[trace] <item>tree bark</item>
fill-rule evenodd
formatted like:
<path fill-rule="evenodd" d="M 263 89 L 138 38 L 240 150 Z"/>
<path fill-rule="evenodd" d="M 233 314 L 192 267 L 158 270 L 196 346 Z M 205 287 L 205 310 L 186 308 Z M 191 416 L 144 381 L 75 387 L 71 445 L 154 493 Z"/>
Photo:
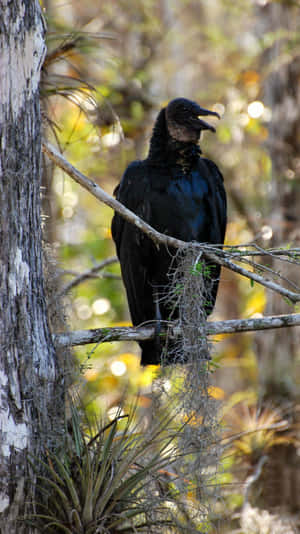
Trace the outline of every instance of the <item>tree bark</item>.
<path fill-rule="evenodd" d="M 300 166 L 299 162 L 300 136 L 300 56 L 293 53 L 293 37 L 299 28 L 300 16 L 299 7 L 287 2 L 275 2 L 268 4 L 259 10 L 259 22 L 262 34 L 270 33 L 276 37 L 275 42 L 264 54 L 264 71 L 269 73 L 265 81 L 265 104 L 272 109 L 272 119 L 269 125 L 268 147 L 272 163 L 272 177 L 270 186 L 270 214 L 269 221 L 273 234 L 270 246 L 286 245 L 299 246 L 300 238 L 299 226 L 300 184 Z M 299 415 L 293 408 L 299 400 L 299 365 L 300 329 L 296 328 L 288 331 L 272 331 L 257 338 L 259 353 L 260 379 L 263 397 L 281 408 L 286 417 L 299 428 Z M 262 497 L 266 507 L 280 506 L 292 512 L 299 510 L 300 504 L 300 464 L 295 445 L 279 446 L 272 448 L 266 469 L 266 482 Z M 279 314 L 286 313 L 292 309 L 279 295 L 269 292 L 268 297 L 267 314 Z M 299 266 L 286 263 L 285 276 L 293 281 L 299 279 Z M 275 258 L 270 258 L 269 266 L 274 267 Z"/>
<path fill-rule="evenodd" d="M 300 138 L 300 89 L 299 85 L 300 73 L 300 61 L 299 56 L 293 57 L 292 53 L 286 54 L 287 40 L 277 38 L 276 42 L 265 54 L 265 69 L 272 71 L 265 81 L 265 104 L 272 109 L 272 119 L 269 125 L 268 147 L 272 162 L 272 174 L 270 200 L 270 224 L 273 233 L 271 245 L 275 247 L 286 244 L 292 244 L 297 247 L 300 242 L 299 221 L 300 187 L 300 169 L 299 160 Z M 264 339 L 264 355 L 261 360 L 263 384 L 267 395 L 273 396 L 275 385 L 277 390 L 282 389 L 282 394 L 294 397 L 296 362 L 299 353 L 300 333 L 298 328 L 285 337 L 277 332 L 271 332 Z M 295 8 L 284 3 L 270 3 L 261 10 L 261 20 L 264 25 L 264 33 L 282 30 L 290 32 L 296 31 L 299 25 L 300 19 L 299 7 Z M 268 313 L 286 313 L 292 308 L 278 296 L 270 293 L 268 297 Z M 299 279 L 299 267 L 287 264 L 285 270 L 285 276 L 293 281 Z M 274 264 L 274 259 L 270 261 Z"/>
<path fill-rule="evenodd" d="M 26 0 L 2 0 L 0 7 L 0 47 L 1 51 L 0 74 L 1 175 L 0 184 L 0 259 L 1 271 L 0 294 L 0 386 L 0 530 L 2 534 L 24 533 L 33 531 L 20 518 L 24 517 L 34 496 L 34 474 L 30 472 L 28 457 L 31 461 L 40 456 L 45 446 L 50 447 L 55 442 L 60 414 L 62 410 L 62 383 L 58 373 L 55 352 L 48 323 L 43 284 L 42 257 L 42 243 L 40 211 L 41 145 L 41 125 L 39 101 L 40 71 L 45 52 L 44 34 L 45 29 L 39 2 Z"/>

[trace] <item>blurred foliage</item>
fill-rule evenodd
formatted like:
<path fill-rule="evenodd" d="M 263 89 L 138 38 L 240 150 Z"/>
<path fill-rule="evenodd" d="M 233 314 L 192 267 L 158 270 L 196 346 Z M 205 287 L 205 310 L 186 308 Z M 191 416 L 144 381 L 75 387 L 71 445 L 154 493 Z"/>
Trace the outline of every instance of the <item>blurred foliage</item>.
<path fill-rule="evenodd" d="M 274 43 L 284 40 L 285 46 L 276 64 L 289 60 L 299 52 L 299 32 L 287 35 L 283 31 L 265 32 L 256 30 L 259 24 L 258 13 L 269 1 L 215 0 L 197 2 L 193 0 L 138 0 L 95 3 L 90 1 L 63 4 L 50 0 L 45 9 L 48 22 L 48 55 L 46 59 L 43 92 L 49 134 L 72 164 L 96 181 L 111 194 L 129 162 L 145 156 L 153 122 L 158 111 L 172 97 L 185 96 L 219 112 L 223 119 L 217 124 L 217 136 L 206 134 L 201 144 L 203 152 L 217 163 L 224 175 L 229 203 L 229 220 L 226 240 L 228 244 L 243 244 L 254 240 L 267 247 L 272 236 L 268 218 L 270 211 L 268 196 L 271 185 L 271 161 L 266 149 L 271 111 L 263 102 L 263 87 L 267 73 L 262 67 L 262 59 Z M 65 283 L 115 253 L 110 232 L 111 210 L 97 201 L 57 169 L 51 184 L 52 234 Z M 139 350 L 136 343 L 105 343 L 98 346 L 77 348 L 76 352 L 82 373 L 79 392 L 91 409 L 104 409 L 113 414 L 126 393 L 129 399 L 135 396 L 141 413 L 146 413 L 151 403 L 151 390 L 156 368 L 141 369 L 139 365 Z M 93 278 L 77 286 L 68 297 L 70 329 L 80 329 L 131 324 L 118 264 L 112 264 Z M 258 364 L 253 334 L 216 336 L 214 343 L 214 385 L 210 393 L 236 411 L 234 396 L 243 391 L 242 397 L 252 404 L 258 401 Z M 267 298 L 263 288 L 224 270 L 213 319 L 217 320 L 241 317 L 258 317 L 264 313 Z M 237 509 L 243 500 L 234 470 L 235 452 L 224 457 L 223 483 L 230 486 L 231 509 Z M 248 458 L 254 448 L 267 446 L 259 443 L 267 434 L 257 433 L 254 444 L 248 434 L 235 443 L 235 449 Z M 249 430 L 256 417 L 254 407 L 246 415 L 245 403 L 234 424 L 234 432 Z M 273 417 L 267 408 L 263 415 Z"/>
<path fill-rule="evenodd" d="M 222 463 L 223 473 L 219 477 L 224 489 L 223 494 L 227 507 L 225 514 L 231 520 L 232 514 L 240 514 L 243 510 L 246 488 L 256 482 L 254 474 L 260 462 L 268 464 L 273 455 L 275 457 L 279 447 L 283 446 L 288 450 L 288 446 L 297 442 L 297 429 L 292 425 L 291 421 L 281 408 L 275 407 L 270 404 L 262 406 L 254 390 L 249 390 L 242 392 L 237 392 L 230 396 L 223 407 L 224 438 L 223 436 L 224 450 Z M 258 483 L 256 487 L 256 498 L 261 496 L 263 489 Z M 266 489 L 271 483 L 267 481 Z"/>

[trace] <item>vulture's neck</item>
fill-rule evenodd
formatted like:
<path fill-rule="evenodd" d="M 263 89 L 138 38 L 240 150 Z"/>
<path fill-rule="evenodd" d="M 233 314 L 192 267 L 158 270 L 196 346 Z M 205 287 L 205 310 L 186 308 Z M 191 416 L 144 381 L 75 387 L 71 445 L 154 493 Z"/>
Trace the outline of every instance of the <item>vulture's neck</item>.
<path fill-rule="evenodd" d="M 165 114 L 165 107 L 160 112 L 155 123 L 150 143 L 149 153 L 147 159 L 151 164 L 156 165 L 170 166 L 171 165 L 179 165 L 185 168 L 193 166 L 194 161 L 198 159 L 201 153 L 201 149 L 197 144 L 189 142 L 180 142 L 170 136 L 167 129 Z"/>

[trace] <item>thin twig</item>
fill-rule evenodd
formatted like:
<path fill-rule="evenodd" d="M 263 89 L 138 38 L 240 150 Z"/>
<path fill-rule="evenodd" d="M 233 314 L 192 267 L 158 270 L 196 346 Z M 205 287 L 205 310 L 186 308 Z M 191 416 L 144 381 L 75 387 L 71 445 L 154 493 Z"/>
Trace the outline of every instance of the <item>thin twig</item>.
<path fill-rule="evenodd" d="M 112 264 L 118 262 L 118 258 L 116 256 L 114 257 L 108 258 L 99 263 L 92 268 L 78 275 L 70 282 L 63 287 L 58 296 L 61 296 L 66 294 L 72 289 L 77 286 L 84 281 L 91 278 L 94 278 L 96 273 L 97 273 L 103 269 L 107 266 Z M 109 274 L 111 273 L 106 273 Z"/>
<path fill-rule="evenodd" d="M 254 473 L 247 477 L 245 484 L 244 491 L 244 498 L 243 509 L 248 504 L 249 498 L 250 489 L 253 484 L 260 478 L 264 464 L 268 461 L 268 457 L 267 455 L 263 455 L 259 460 L 256 466 Z"/>
<path fill-rule="evenodd" d="M 243 251 L 243 245 L 237 246 L 241 249 L 235 251 L 235 247 L 228 246 L 224 245 L 224 252 L 229 252 L 229 251 L 225 249 L 230 248 L 230 254 L 231 259 L 234 259 L 257 256 L 261 257 L 264 256 L 269 256 L 273 260 L 277 260 L 294 264 L 300 265 L 300 248 L 295 248 L 287 250 L 281 249 L 263 249 L 254 243 L 251 246 L 257 250 L 250 250 L 246 247 Z"/>
<path fill-rule="evenodd" d="M 204 248 L 205 256 L 216 263 L 228 268 L 233 271 L 260 284 L 269 289 L 280 294 L 285 297 L 289 299 L 291 302 L 296 303 L 300 301 L 300 293 L 297 293 L 290 291 L 276 283 L 270 280 L 265 279 L 261 276 L 255 273 L 249 271 L 231 261 L 224 257 L 220 257 L 220 252 L 218 252 L 218 255 L 213 253 L 207 253 Z"/>
<path fill-rule="evenodd" d="M 99 186 L 80 172 L 73 166 L 51 145 L 43 143 L 43 150 L 48 156 L 53 161 L 72 178 L 99 200 L 112 208 L 128 221 L 136 226 L 148 236 L 158 247 L 162 244 L 171 247 L 179 248 L 184 247 L 197 247 L 202 249 L 206 258 L 260 284 L 269 289 L 278 293 L 287 298 L 292 302 L 297 303 L 300 299 L 300 293 L 292 292 L 272 281 L 265 279 L 261 276 L 237 265 L 226 257 L 224 252 L 215 245 L 215 246 L 193 242 L 189 243 L 160 233 L 107 193 Z"/>
<path fill-rule="evenodd" d="M 263 264 L 258 264 L 258 263 L 248 259 L 245 257 L 240 257 L 239 261 L 242 263 L 245 263 L 253 268 L 254 271 L 259 271 L 267 273 L 272 276 L 275 277 L 279 278 L 284 281 L 298 291 L 300 291 L 300 290 L 299 286 L 289 279 L 281 274 L 280 272 L 269 267 Z"/>

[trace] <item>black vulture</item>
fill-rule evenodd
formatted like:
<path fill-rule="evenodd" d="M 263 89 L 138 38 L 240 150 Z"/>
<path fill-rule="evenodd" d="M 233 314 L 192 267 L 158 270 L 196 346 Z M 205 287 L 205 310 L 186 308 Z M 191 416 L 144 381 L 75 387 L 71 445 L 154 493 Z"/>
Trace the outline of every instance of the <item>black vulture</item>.
<path fill-rule="evenodd" d="M 201 151 L 198 144 L 202 130 L 215 132 L 215 128 L 199 117 L 211 115 L 218 116 L 216 112 L 204 109 L 196 103 L 185 98 L 176 98 L 159 112 L 153 129 L 148 157 L 144 160 L 130 163 L 114 193 L 119 201 L 160 232 L 185 241 L 196 241 L 202 243 L 223 244 L 226 226 L 226 196 L 221 173 L 214 162 L 201 156 Z M 132 321 L 135 326 L 151 321 L 169 320 L 170 310 L 163 296 L 167 290 L 169 283 L 169 270 L 174 264 L 175 251 L 163 245 L 158 247 L 139 229 L 115 213 L 112 222 L 112 232 L 121 266 L 122 277 L 125 285 Z M 161 363 L 161 344 L 156 340 L 139 342 L 142 350 L 141 365 L 156 364 Z M 210 314 L 215 303 L 220 273 L 220 265 L 211 264 L 213 280 L 210 301 L 206 308 L 206 315 Z M 172 353 L 167 358 L 167 363 L 172 363 Z"/>

